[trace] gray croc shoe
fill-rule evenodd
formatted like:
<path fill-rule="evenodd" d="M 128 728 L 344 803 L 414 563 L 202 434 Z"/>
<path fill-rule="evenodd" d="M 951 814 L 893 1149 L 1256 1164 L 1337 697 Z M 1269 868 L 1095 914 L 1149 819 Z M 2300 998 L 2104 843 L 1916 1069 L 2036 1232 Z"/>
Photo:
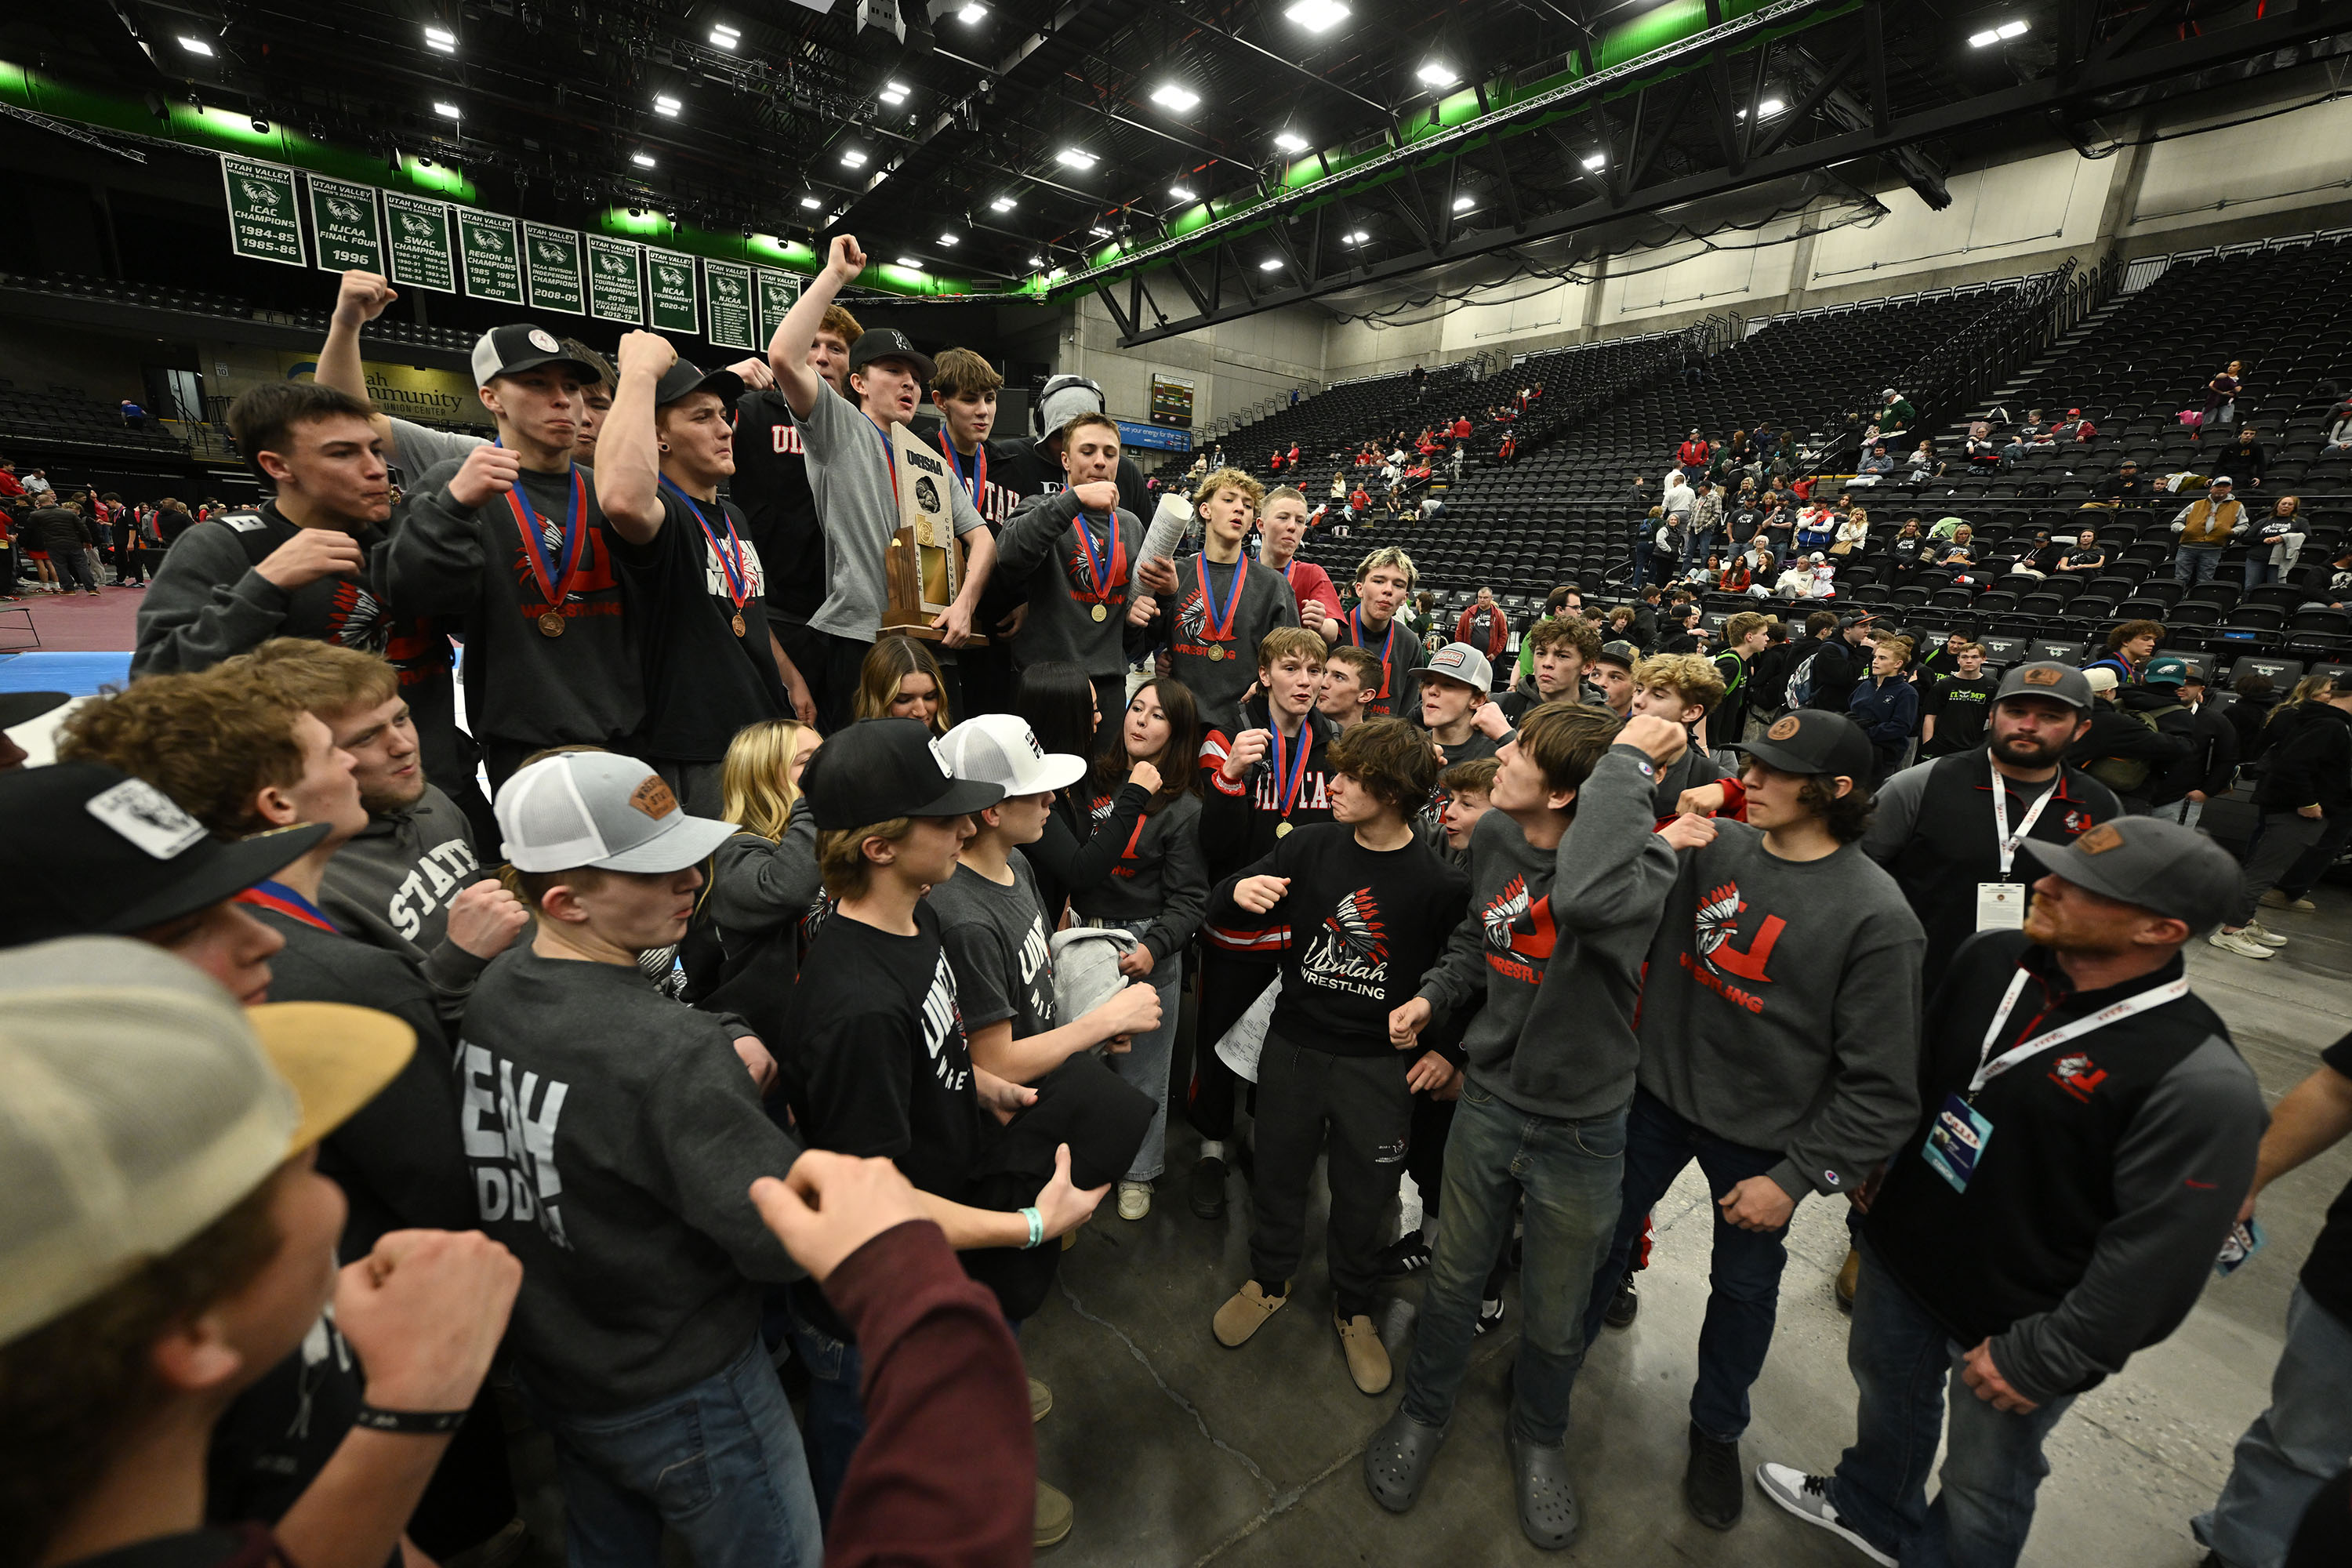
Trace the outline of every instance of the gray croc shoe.
<path fill-rule="evenodd" d="M 1412 1419 L 1400 1405 L 1368 1444 L 1363 1463 L 1366 1484 L 1377 1501 L 1391 1512 L 1404 1512 L 1413 1506 L 1446 1431 L 1425 1426 Z"/>
<path fill-rule="evenodd" d="M 1580 1529 L 1580 1509 L 1568 1477 L 1563 1446 L 1542 1446 L 1506 1434 L 1519 1521 L 1525 1536 L 1536 1546 L 1551 1552 L 1571 1545 Z"/>

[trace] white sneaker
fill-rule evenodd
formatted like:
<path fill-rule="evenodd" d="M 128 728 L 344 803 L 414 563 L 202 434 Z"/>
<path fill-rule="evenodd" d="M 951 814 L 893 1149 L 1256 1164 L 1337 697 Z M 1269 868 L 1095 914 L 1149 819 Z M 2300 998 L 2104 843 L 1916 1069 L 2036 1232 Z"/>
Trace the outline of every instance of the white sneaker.
<path fill-rule="evenodd" d="M 2284 936 L 2271 932 L 2257 919 L 2242 928 L 2242 934 L 2248 936 L 2265 946 L 2275 949 L 2286 945 L 2288 939 Z"/>
<path fill-rule="evenodd" d="M 1808 1475 L 1792 1468 L 1767 1462 L 1759 1465 L 1754 1474 L 1760 1489 L 1772 1500 L 1795 1517 L 1840 1537 L 1883 1568 L 1896 1568 L 1897 1558 L 1878 1549 L 1843 1521 L 1825 1496 L 1826 1477 Z"/>
<path fill-rule="evenodd" d="M 2246 928 L 2236 931 L 2218 927 L 2209 937 L 2210 945 L 2249 958 L 2265 960 L 2273 956 L 2273 950 L 2257 941 Z"/>
<path fill-rule="evenodd" d="M 1139 1221 L 1148 1215 L 1150 1210 L 1153 1189 L 1149 1183 L 1122 1181 L 1118 1184 L 1118 1210 L 1120 1218 L 1130 1221 Z"/>

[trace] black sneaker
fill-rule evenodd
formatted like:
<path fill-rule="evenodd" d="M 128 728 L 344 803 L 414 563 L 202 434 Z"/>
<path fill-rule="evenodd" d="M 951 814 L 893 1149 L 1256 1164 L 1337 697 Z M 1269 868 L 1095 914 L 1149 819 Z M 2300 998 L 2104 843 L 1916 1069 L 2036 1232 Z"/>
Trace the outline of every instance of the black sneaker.
<path fill-rule="evenodd" d="M 1635 1320 L 1640 1307 L 1633 1273 L 1627 1272 L 1604 1311 L 1604 1324 L 1613 1329 L 1628 1328 Z"/>
<path fill-rule="evenodd" d="M 1745 1482 L 1737 1439 L 1726 1442 L 1708 1438 L 1694 1424 L 1689 1430 L 1689 1458 L 1684 1483 L 1685 1500 L 1695 1519 L 1710 1529 L 1727 1531 L 1737 1522 L 1744 1508 Z"/>
<path fill-rule="evenodd" d="M 1474 1336 L 1483 1336 L 1502 1325 L 1505 1315 L 1505 1304 L 1500 1299 L 1481 1300 L 1474 1325 Z"/>
<path fill-rule="evenodd" d="M 1400 1279 L 1429 1268 L 1433 1259 L 1432 1248 L 1418 1229 L 1402 1237 L 1384 1252 L 1378 1276 L 1384 1280 Z"/>
<path fill-rule="evenodd" d="M 1210 1220 L 1223 1218 L 1226 1205 L 1225 1185 L 1228 1169 L 1223 1160 L 1213 1156 L 1203 1158 L 1196 1163 L 1189 1180 L 1188 1197 L 1191 1208 L 1197 1216 Z"/>

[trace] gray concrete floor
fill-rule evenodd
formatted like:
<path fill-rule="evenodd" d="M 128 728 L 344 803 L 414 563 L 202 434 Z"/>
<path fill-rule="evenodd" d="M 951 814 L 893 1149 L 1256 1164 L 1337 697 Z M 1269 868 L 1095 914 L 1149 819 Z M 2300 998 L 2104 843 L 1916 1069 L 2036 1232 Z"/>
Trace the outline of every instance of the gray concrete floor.
<path fill-rule="evenodd" d="M 1073 1496 L 1076 1531 L 1039 1560 L 1058 1568 L 1296 1568 L 1296 1564 L 1503 1563 L 1851 1565 L 1864 1560 L 1843 1544 L 1795 1522 L 1753 1491 L 1741 1523 L 1722 1534 L 1692 1521 L 1680 1497 L 1696 1341 L 1706 1297 L 1709 1219 L 1696 1167 L 1656 1210 L 1657 1247 L 1641 1280 L 1642 1315 L 1629 1331 L 1605 1331 L 1580 1378 L 1568 1448 L 1587 1518 L 1577 1545 L 1554 1556 L 1529 1546 L 1517 1527 L 1501 1437 L 1519 1305 L 1514 1276 L 1505 1330 L 1479 1342 L 1452 1432 L 1416 1510 L 1391 1517 L 1372 1502 L 1360 1479 L 1360 1452 L 1398 1396 L 1364 1397 L 1349 1382 L 1330 1323 L 1318 1205 L 1295 1301 L 1237 1352 L 1213 1340 L 1211 1314 L 1247 1274 L 1245 1189 L 1236 1177 L 1223 1222 L 1199 1221 L 1182 1201 L 1196 1142 L 1179 1118 L 1171 1130 L 1170 1177 L 1150 1216 L 1129 1224 L 1108 1203 L 1065 1257 L 1059 1293 L 1024 1330 L 1023 1349 L 1056 1399 L 1037 1433 L 1041 1475 Z M 2081 1401 L 2055 1431 L 2026 1564 L 2188 1568 L 2200 1558 L 2186 1522 L 2219 1492 L 2236 1437 L 2264 1404 L 2294 1274 L 2352 1166 L 2347 1145 L 2279 1183 L 2262 1205 L 2269 1247 L 2237 1275 L 2211 1283 L 2183 1328 Z M 2223 1016 L 2273 1100 L 2305 1077 L 2324 1047 L 2352 1027 L 2352 889 L 2327 887 L 2316 913 L 2263 912 L 2290 945 L 2262 963 L 2193 943 L 2188 958 L 2198 990 Z M 1831 1288 L 1847 1245 L 1842 1209 L 1816 1199 L 1799 1209 L 1772 1354 L 1756 1388 L 1743 1456 L 1826 1470 L 1851 1439 L 1854 1394 L 1843 1363 L 1846 1329 Z M 544 1436 L 525 1432 L 514 1447 L 535 1568 L 561 1563 L 560 1512 Z M 1402 1375 L 1420 1283 L 1395 1288 L 1385 1332 Z"/>

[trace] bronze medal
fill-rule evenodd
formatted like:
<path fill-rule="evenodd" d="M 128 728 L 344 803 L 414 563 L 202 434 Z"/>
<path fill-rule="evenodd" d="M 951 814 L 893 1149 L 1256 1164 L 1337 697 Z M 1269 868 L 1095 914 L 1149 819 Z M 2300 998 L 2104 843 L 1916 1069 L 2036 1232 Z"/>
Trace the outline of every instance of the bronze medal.
<path fill-rule="evenodd" d="M 1275 830 L 1276 838 L 1287 837 L 1293 830 L 1293 825 L 1286 819 L 1278 823 Z"/>
<path fill-rule="evenodd" d="M 559 611 L 551 609 L 539 616 L 536 623 L 539 631 L 545 637 L 555 637 L 562 636 L 565 630 L 564 617 Z"/>
<path fill-rule="evenodd" d="M 1107 620 L 1108 611 L 1104 605 L 1097 603 L 1093 605 L 1090 612 L 1092 620 L 1097 623 L 1101 623 Z"/>
<path fill-rule="evenodd" d="M 1225 656 L 1224 649 L 1220 646 L 1213 645 L 1207 648 L 1206 657 L 1212 661 L 1221 661 Z"/>
<path fill-rule="evenodd" d="M 730 625 L 733 634 L 740 638 L 746 635 L 746 624 L 743 616 L 740 612 L 731 616 Z"/>

